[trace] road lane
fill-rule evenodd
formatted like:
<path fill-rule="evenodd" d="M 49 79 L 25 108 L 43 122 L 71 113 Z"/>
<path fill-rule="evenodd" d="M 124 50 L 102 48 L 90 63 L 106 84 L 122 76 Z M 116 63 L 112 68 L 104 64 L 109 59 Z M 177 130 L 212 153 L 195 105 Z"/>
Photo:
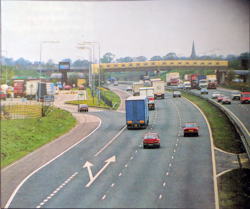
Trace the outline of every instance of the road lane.
<path fill-rule="evenodd" d="M 212 175 L 211 149 L 208 132 L 204 118 L 196 108 L 189 102 L 181 98 L 172 99 L 171 94 L 167 92 L 167 100 L 156 100 L 156 111 L 150 111 L 150 121 L 147 129 L 135 130 L 125 130 L 102 152 L 97 157 L 93 156 L 101 149 L 116 135 L 121 131 L 125 124 L 125 115 L 119 112 L 109 111 L 92 113 L 99 116 L 103 122 L 98 131 L 51 163 L 32 176 L 21 188 L 12 203 L 10 207 L 34 207 L 57 208 L 122 207 L 164 207 L 179 207 L 214 208 L 214 197 Z M 161 138 L 161 149 L 142 149 L 142 136 L 149 131 L 158 133 Z M 116 162 L 110 164 L 95 181 L 89 187 L 85 187 L 90 179 L 87 168 L 82 168 L 87 160 L 94 165 L 91 169 L 93 176 L 102 169 L 106 160 L 112 156 L 116 156 Z M 201 137 L 182 137 L 182 126 L 188 121 L 195 121 L 201 125 Z"/>

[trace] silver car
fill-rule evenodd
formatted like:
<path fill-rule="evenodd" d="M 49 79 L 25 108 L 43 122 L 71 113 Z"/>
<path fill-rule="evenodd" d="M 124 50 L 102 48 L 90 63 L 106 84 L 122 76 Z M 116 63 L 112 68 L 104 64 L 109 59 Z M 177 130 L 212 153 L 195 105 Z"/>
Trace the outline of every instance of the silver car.
<path fill-rule="evenodd" d="M 212 99 L 213 99 L 217 98 L 220 94 L 220 93 L 216 91 L 217 92 L 213 92 L 212 95 Z"/>
<path fill-rule="evenodd" d="M 231 99 L 234 100 L 240 100 L 241 96 L 241 92 L 236 90 L 232 91 Z"/>

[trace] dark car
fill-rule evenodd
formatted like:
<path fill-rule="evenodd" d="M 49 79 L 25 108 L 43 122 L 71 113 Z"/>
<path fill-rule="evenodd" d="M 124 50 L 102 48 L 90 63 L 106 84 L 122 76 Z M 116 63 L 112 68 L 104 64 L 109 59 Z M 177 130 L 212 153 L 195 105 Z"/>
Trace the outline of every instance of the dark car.
<path fill-rule="evenodd" d="M 80 85 L 79 88 L 79 90 L 84 90 L 86 88 L 82 85 Z"/>
<path fill-rule="evenodd" d="M 228 96 L 224 96 L 222 100 L 222 104 L 231 104 L 231 100 Z"/>
<path fill-rule="evenodd" d="M 197 124 L 193 122 L 189 122 L 185 124 L 183 129 L 184 137 L 188 135 L 194 135 L 198 136 L 199 134 L 199 128 Z"/>
<path fill-rule="evenodd" d="M 174 91 L 173 94 L 173 98 L 177 97 L 181 97 L 181 92 L 179 91 Z"/>
<path fill-rule="evenodd" d="M 149 147 L 158 147 L 159 149 L 160 145 L 160 138 L 158 134 L 156 133 L 147 133 L 144 135 L 143 142 L 143 146 L 144 148 Z"/>
<path fill-rule="evenodd" d="M 85 111 L 83 112 L 88 112 L 88 105 L 86 104 L 79 104 L 78 107 L 78 112 Z"/>

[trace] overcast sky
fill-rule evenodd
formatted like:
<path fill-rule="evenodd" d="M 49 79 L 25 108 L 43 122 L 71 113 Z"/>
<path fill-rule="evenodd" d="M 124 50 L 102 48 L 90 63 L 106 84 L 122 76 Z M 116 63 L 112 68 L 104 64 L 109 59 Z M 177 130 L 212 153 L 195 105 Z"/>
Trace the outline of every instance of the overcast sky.
<path fill-rule="evenodd" d="M 42 61 L 47 62 L 50 58 L 56 63 L 65 58 L 69 58 L 73 61 L 79 58 L 89 59 L 89 54 L 88 50 L 80 50 L 76 48 L 77 44 L 85 41 L 96 42 L 100 43 L 100 51 L 101 57 L 107 52 L 113 53 L 116 59 L 122 57 L 130 56 L 131 57 L 145 56 L 149 59 L 155 55 L 163 56 L 171 52 L 175 52 L 178 56 L 190 56 L 193 40 L 195 44 L 196 55 L 202 56 L 206 51 L 206 55 L 217 54 L 225 55 L 232 54 L 238 55 L 249 50 L 249 11 L 250 9 L 248 0 L 163 0 L 159 1 L 94 1 L 90 2 L 86 1 L 41 1 L 37 2 L 31 1 L 1 1 L 1 50 L 6 51 L 8 56 L 16 60 L 22 57 L 33 62 L 40 60 L 40 46 L 42 41 L 59 41 L 59 44 L 42 44 Z M 95 46 L 95 56 L 98 60 L 98 48 Z M 1 54 L 5 56 L 5 51 Z"/>

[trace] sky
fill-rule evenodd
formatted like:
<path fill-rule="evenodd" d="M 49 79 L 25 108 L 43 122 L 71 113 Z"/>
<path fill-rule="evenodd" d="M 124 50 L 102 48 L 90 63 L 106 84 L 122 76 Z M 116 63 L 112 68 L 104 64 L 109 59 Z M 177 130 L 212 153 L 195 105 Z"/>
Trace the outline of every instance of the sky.
<path fill-rule="evenodd" d="M 248 0 L 156 0 L 154 1 L 1 1 L 1 47 L 2 55 L 16 60 L 22 57 L 32 62 L 39 61 L 46 62 L 50 59 L 55 63 L 67 58 L 73 61 L 80 59 L 90 59 L 90 53 L 88 49 L 80 50 L 76 47 L 83 42 L 96 42 L 100 44 L 100 57 L 109 52 L 114 54 L 116 59 L 127 56 L 132 57 L 144 56 L 149 59 L 155 55 L 164 56 L 173 51 L 179 56 L 190 56 L 193 42 L 194 40 L 196 55 L 200 56 L 216 54 L 226 56 L 230 54 L 239 55 L 244 52 L 249 52 L 249 13 L 250 9 Z M 94 49 L 94 60 L 99 59 L 99 51 L 98 44 L 88 46 Z M 60 43 L 41 43 L 47 41 L 54 41 Z"/>

